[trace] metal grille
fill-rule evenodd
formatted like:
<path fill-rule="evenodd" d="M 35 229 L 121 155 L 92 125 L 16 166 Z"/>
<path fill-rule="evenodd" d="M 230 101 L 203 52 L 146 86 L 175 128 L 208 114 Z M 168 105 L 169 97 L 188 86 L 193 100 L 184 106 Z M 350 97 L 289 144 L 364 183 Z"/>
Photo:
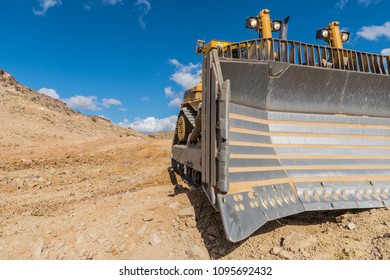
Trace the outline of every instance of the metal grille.
<path fill-rule="evenodd" d="M 350 71 L 383 75 L 390 75 L 390 56 L 386 56 L 352 50 L 335 48 L 292 41 L 276 39 L 255 39 L 231 44 L 225 47 L 219 49 L 219 57 L 224 58 L 253 60 L 270 61 L 276 61 L 293 64 L 302 65 L 313 67 L 327 68 Z"/>

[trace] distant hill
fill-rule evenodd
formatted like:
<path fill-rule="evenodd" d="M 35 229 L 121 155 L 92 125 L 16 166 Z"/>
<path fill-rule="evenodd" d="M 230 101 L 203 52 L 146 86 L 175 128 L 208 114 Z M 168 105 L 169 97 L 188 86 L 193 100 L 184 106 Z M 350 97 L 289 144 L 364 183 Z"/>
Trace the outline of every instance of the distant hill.
<path fill-rule="evenodd" d="M 105 137 L 131 137 L 144 138 L 147 137 L 131 129 L 127 129 L 116 126 L 106 119 L 96 116 L 87 116 L 77 112 L 70 108 L 63 102 L 37 92 L 26 87 L 18 82 L 8 73 L 0 69 L 0 147 L 24 146 L 24 147 L 44 145 L 45 147 L 60 145 L 70 145 Z"/>

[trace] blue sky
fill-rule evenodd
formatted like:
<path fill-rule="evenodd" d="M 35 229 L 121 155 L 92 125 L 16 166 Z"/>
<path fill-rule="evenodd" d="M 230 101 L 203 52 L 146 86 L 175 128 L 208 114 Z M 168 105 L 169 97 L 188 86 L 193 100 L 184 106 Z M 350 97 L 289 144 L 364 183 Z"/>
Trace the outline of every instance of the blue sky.
<path fill-rule="evenodd" d="M 256 38 L 255 32 L 244 28 L 246 16 L 256 16 L 261 9 L 269 8 L 273 19 L 282 19 L 290 14 L 289 39 L 319 44 L 326 44 L 315 40 L 315 31 L 333 21 L 340 21 L 342 27 L 352 33 L 351 41 L 345 48 L 390 55 L 390 0 L 334 0 L 322 1 L 302 0 L 298 1 L 288 0 L 270 1 L 248 0 L 240 2 L 225 0 L 207 0 L 190 1 L 168 0 L 2 0 L 0 12 L 1 26 L 0 51 L 0 67 L 10 73 L 21 83 L 40 92 L 62 100 L 76 110 L 89 115 L 101 115 L 110 119 L 113 123 L 131 127 L 144 132 L 150 132 L 173 129 L 184 89 L 197 83 L 202 57 L 194 54 L 196 39 L 237 41 Z"/>

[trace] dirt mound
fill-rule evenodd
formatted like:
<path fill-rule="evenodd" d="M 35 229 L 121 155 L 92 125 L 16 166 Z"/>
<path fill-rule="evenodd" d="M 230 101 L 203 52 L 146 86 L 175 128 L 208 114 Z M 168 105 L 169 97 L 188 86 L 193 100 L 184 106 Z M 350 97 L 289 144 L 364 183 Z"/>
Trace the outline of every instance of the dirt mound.
<path fill-rule="evenodd" d="M 41 94 L 26 87 L 17 82 L 13 77 L 13 76 L 1 69 L 0 70 L 0 87 L 2 87 L 0 98 L 2 98 L 0 101 L 9 101 L 11 97 L 19 97 L 26 100 L 31 100 L 35 104 L 56 112 L 68 114 L 77 114 L 71 108 L 67 107 L 65 103 L 59 100 L 54 99 L 48 96 Z"/>
<path fill-rule="evenodd" d="M 390 259 L 390 210 L 386 209 L 305 213 L 268 223 L 245 241 L 233 245 L 225 239 L 219 214 L 215 212 L 201 189 L 192 190 L 181 181 L 174 187 L 167 169 L 169 167 L 172 141 L 168 133 L 150 137 L 116 126 L 104 119 L 82 115 L 70 109 L 63 103 L 28 89 L 18 83 L 6 72 L 0 71 L 0 259 Z"/>
<path fill-rule="evenodd" d="M 76 112 L 60 101 L 34 91 L 20 84 L 9 74 L 1 69 L 0 74 L 0 117 L 2 121 L 1 126 L 2 131 L 0 141 L 0 147 L 19 147 L 23 150 L 29 147 L 41 146 L 45 148 L 60 145 L 71 145 L 88 141 L 99 139 L 103 137 L 131 137 L 144 138 L 144 136 L 130 129 L 121 128 L 111 123 L 105 119 L 95 116 L 86 116 Z"/>

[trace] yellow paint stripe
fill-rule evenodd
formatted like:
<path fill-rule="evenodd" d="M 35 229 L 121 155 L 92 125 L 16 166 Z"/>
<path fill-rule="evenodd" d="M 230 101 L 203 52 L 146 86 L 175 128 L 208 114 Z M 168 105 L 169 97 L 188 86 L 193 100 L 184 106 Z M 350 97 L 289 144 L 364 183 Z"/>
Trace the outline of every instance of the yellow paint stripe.
<path fill-rule="evenodd" d="M 354 128 L 377 129 L 381 129 L 390 130 L 390 126 L 382 125 L 359 124 L 334 123 L 320 122 L 314 122 L 294 121 L 272 120 L 268 120 L 264 119 L 251 117 L 243 115 L 232 113 L 230 113 L 229 116 L 231 118 L 240 120 L 268 125 L 273 124 L 289 125 L 310 126 L 343 127 L 350 128 Z"/>
<path fill-rule="evenodd" d="M 379 149 L 381 150 L 386 149 L 390 149 L 390 146 L 380 146 L 358 145 L 336 145 L 314 144 L 273 144 L 259 143 L 251 142 L 233 141 L 229 141 L 229 145 L 234 146 L 252 147 L 273 148 L 303 148 L 326 149 Z"/>
<path fill-rule="evenodd" d="M 390 159 L 390 156 L 362 156 L 340 155 L 263 155 L 243 154 L 231 154 L 230 157 L 232 159 Z"/>
<path fill-rule="evenodd" d="M 266 132 L 262 131 L 245 129 L 233 127 L 231 127 L 229 132 L 233 132 L 247 134 L 264 136 L 273 137 L 308 137 L 334 138 L 345 138 L 368 139 L 390 139 L 390 136 L 375 135 L 343 134 L 335 134 L 313 133 L 308 133 L 286 132 Z"/>
<path fill-rule="evenodd" d="M 379 170 L 390 169 L 390 165 L 381 165 L 375 166 L 371 165 L 369 166 L 278 166 L 256 167 L 233 167 L 229 168 L 229 173 L 235 173 L 256 172 L 274 171 L 297 170 Z"/>
<path fill-rule="evenodd" d="M 360 176 L 362 177 L 354 176 L 347 177 L 328 177 L 306 178 L 289 178 L 275 179 L 255 181 L 238 182 L 229 184 L 229 189 L 228 194 L 233 194 L 242 192 L 246 192 L 253 191 L 253 187 L 260 187 L 281 184 L 287 184 L 294 185 L 294 183 L 302 183 L 315 182 L 319 183 L 324 182 L 359 182 L 382 181 L 390 181 L 390 176 L 377 176 L 379 177 L 371 176 Z"/>

